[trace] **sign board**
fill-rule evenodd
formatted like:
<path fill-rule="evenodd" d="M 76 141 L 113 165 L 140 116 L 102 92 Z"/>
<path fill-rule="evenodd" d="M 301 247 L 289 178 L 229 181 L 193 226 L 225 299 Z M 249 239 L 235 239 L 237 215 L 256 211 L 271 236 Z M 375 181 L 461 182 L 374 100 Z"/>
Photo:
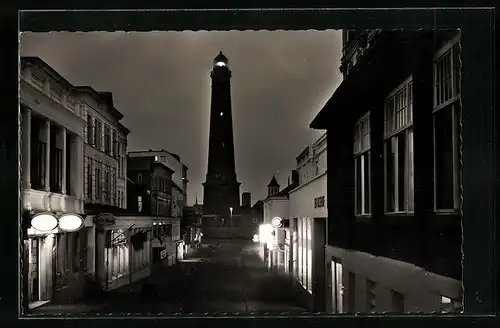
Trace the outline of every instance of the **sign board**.
<path fill-rule="evenodd" d="M 320 208 L 325 207 L 325 196 L 320 196 L 322 197 L 318 197 L 314 198 L 314 208 Z"/>
<path fill-rule="evenodd" d="M 108 213 L 102 213 L 96 216 L 95 216 L 93 220 L 96 225 L 101 226 L 110 226 L 116 223 L 116 219 L 112 214 Z"/>

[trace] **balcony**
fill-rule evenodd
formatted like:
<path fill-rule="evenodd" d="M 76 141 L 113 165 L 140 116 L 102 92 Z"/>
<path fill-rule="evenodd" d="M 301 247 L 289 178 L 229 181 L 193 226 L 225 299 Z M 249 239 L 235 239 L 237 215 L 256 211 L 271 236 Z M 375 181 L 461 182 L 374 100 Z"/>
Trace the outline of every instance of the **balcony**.
<path fill-rule="evenodd" d="M 25 189 L 22 194 L 23 200 L 23 209 L 28 211 L 43 212 L 53 212 L 76 213 L 84 213 L 84 203 L 82 199 L 78 199 L 76 196 L 70 195 L 65 195 L 51 192 L 29 189 Z"/>

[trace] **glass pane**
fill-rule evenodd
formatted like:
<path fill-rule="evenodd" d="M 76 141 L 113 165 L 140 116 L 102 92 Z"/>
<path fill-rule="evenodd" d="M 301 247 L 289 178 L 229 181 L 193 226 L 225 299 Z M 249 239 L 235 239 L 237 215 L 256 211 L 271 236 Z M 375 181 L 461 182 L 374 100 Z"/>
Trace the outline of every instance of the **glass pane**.
<path fill-rule="evenodd" d="M 453 209 L 454 196 L 453 189 L 453 156 L 452 113 L 452 106 L 441 110 L 435 113 L 435 170 L 436 192 L 436 209 Z"/>
<path fill-rule="evenodd" d="M 408 172 L 408 211 L 414 211 L 414 147 L 413 130 L 409 129 L 411 130 L 408 130 L 408 166 L 407 164 Z"/>
<path fill-rule="evenodd" d="M 361 165 L 361 156 L 359 156 L 355 158 L 355 177 L 356 187 L 355 192 L 356 196 L 355 203 L 355 214 L 361 214 L 362 198 L 362 192 Z"/>
<path fill-rule="evenodd" d="M 407 141 L 406 134 L 406 130 L 398 135 L 397 139 L 398 153 L 397 157 L 398 169 L 398 211 L 405 211 L 406 209 L 405 203 L 407 194 L 405 186 L 406 186 L 406 182 L 407 178 L 405 174 L 406 155 Z"/>
<path fill-rule="evenodd" d="M 363 154 L 364 163 L 363 167 L 364 171 L 363 177 L 364 189 L 364 207 L 363 211 L 365 215 L 366 214 L 370 213 L 370 152 L 366 152 L 368 153 Z"/>
<path fill-rule="evenodd" d="M 386 156 L 385 160 L 386 170 L 386 177 L 385 175 L 386 183 L 386 212 L 394 212 L 394 157 L 395 155 L 393 151 L 392 143 L 392 139 L 390 139 L 385 142 L 385 148 Z"/>

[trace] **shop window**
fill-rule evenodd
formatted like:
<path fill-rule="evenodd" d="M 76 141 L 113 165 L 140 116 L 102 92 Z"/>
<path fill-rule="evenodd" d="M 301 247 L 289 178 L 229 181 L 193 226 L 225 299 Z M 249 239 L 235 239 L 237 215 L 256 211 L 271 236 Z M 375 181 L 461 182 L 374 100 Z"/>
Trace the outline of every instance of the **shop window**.
<path fill-rule="evenodd" d="M 385 106 L 384 152 L 385 178 L 385 213 L 412 213 L 414 209 L 414 166 L 413 133 L 413 111 L 412 107 L 413 91 L 413 83 L 411 77 L 401 85 L 386 99 Z"/>

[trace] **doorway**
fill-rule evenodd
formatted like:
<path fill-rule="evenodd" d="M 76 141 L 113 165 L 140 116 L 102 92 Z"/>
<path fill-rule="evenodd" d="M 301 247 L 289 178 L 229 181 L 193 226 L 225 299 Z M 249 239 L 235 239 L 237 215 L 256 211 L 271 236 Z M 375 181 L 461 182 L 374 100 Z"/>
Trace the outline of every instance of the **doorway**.
<path fill-rule="evenodd" d="M 343 289 L 342 278 L 343 268 L 341 263 L 339 259 L 334 259 L 331 261 L 331 265 L 332 295 L 332 312 L 337 314 L 343 312 Z"/>

